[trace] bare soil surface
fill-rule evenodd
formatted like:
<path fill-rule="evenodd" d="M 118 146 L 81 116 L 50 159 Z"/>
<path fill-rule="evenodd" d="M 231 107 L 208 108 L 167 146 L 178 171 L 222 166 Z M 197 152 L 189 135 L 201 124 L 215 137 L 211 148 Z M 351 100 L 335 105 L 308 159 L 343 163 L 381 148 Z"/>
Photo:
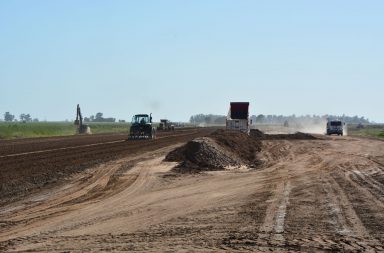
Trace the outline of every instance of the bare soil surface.
<path fill-rule="evenodd" d="M 0 204 L 17 199 L 21 196 L 30 194 L 34 191 L 38 191 L 43 188 L 65 181 L 67 177 L 75 173 L 79 173 L 90 167 L 93 167 L 101 163 L 127 156 L 134 156 L 145 151 L 153 151 L 159 148 L 177 143 L 188 141 L 200 136 L 203 136 L 213 131 L 212 129 L 190 129 L 167 132 L 161 132 L 158 136 L 156 140 L 149 140 L 127 141 L 127 135 L 111 135 L 109 138 L 107 135 L 81 136 L 76 140 L 75 137 L 45 138 L 32 145 L 30 139 L 21 140 L 17 140 L 13 149 L 0 156 Z M 29 149 L 30 145 L 34 147 L 34 150 Z M 9 147 L 8 142 L 4 147 Z"/>
<path fill-rule="evenodd" d="M 262 141 L 262 149 L 256 155 L 263 165 L 255 169 L 230 170 L 183 174 L 172 172 L 177 163 L 164 161 L 165 156 L 174 149 L 195 138 L 209 135 L 213 130 L 192 130 L 179 136 L 168 136 L 153 142 L 137 142 L 124 146 L 109 144 L 82 148 L 78 151 L 52 152 L 24 156 L 0 158 L 1 173 L 15 168 L 14 172 L 22 178 L 28 178 L 27 174 L 47 171 L 44 166 L 50 166 L 64 174 L 57 181 L 30 192 L 22 198 L 4 201 L 0 208 L 0 252 L 93 252 L 97 251 L 128 252 L 298 252 L 384 252 L 384 142 L 370 139 L 346 137 L 323 137 L 305 140 L 284 138 Z M 80 168 L 76 171 L 67 168 L 72 166 Z M 7 171 L 7 177 L 12 178 L 12 173 Z M 92 164 L 89 160 L 99 161 Z M 29 172 L 21 172 L 24 168 Z"/>
<path fill-rule="evenodd" d="M 16 156 L 24 153 L 51 150 L 69 148 L 75 147 L 76 148 L 81 145 L 85 146 L 90 145 L 97 145 L 101 143 L 109 143 L 125 141 L 128 136 L 128 128 L 126 133 L 101 134 L 83 135 L 64 136 L 58 137 L 52 137 L 30 138 L 19 139 L 1 140 L 0 138 L 0 157 L 7 155 L 9 156 L 13 155 Z M 166 136 L 175 132 L 171 132 L 158 131 L 157 134 L 158 137 Z M 185 129 L 176 129 L 176 133 L 187 132 L 194 129 L 183 128 Z"/>

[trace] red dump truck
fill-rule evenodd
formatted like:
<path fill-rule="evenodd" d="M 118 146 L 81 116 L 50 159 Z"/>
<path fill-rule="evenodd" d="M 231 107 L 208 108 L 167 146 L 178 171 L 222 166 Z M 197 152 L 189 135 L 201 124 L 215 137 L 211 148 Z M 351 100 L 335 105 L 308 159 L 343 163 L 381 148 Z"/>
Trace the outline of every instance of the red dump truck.
<path fill-rule="evenodd" d="M 226 128 L 230 130 L 238 130 L 244 132 L 248 134 L 250 133 L 250 129 L 251 121 L 249 115 L 249 102 L 232 102 L 231 101 L 229 110 L 226 121 Z"/>

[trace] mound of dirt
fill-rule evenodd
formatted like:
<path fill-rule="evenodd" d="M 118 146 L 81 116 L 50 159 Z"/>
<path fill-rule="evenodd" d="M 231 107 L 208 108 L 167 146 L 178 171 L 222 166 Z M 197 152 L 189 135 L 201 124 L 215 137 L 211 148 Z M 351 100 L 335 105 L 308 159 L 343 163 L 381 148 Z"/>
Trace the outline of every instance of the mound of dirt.
<path fill-rule="evenodd" d="M 263 133 L 263 132 L 258 129 L 251 129 L 250 131 L 250 135 L 256 138 L 260 139 L 264 139 L 267 135 Z"/>
<path fill-rule="evenodd" d="M 214 132 L 209 136 L 212 138 L 221 146 L 225 148 L 229 151 L 240 157 L 245 164 L 249 165 L 253 165 L 254 162 L 259 163 L 255 160 L 256 158 L 256 153 L 261 151 L 261 143 L 260 138 L 255 137 L 238 131 L 232 131 L 219 129 Z"/>
<path fill-rule="evenodd" d="M 293 134 L 281 134 L 265 135 L 265 138 L 263 139 L 278 140 L 314 140 L 319 139 L 314 136 L 307 133 L 297 132 Z"/>
<path fill-rule="evenodd" d="M 205 137 L 201 137 L 188 142 L 187 144 L 169 153 L 166 158 L 166 161 L 173 161 L 182 162 L 179 167 L 185 167 L 191 169 L 196 169 L 203 168 L 206 170 L 217 170 L 224 169 L 231 166 L 241 166 L 241 160 L 233 155 L 215 142 L 212 138 Z"/>
<path fill-rule="evenodd" d="M 310 134 L 307 133 L 297 132 L 293 134 L 266 134 L 261 131 L 258 129 L 251 129 L 250 134 L 252 136 L 260 140 L 312 140 L 319 139 L 314 136 Z"/>
<path fill-rule="evenodd" d="M 299 132 L 297 132 L 293 134 L 266 134 L 261 131 L 258 129 L 251 129 L 250 135 L 261 140 L 315 140 L 319 139 L 310 134 Z"/>
<path fill-rule="evenodd" d="M 261 150 L 261 144 L 260 140 L 252 136 L 236 131 L 218 130 L 206 137 L 195 139 L 169 153 L 166 157 L 164 161 L 180 162 L 180 165 L 175 169 L 181 172 L 191 171 L 214 170 L 222 170 L 231 167 L 237 167 L 244 165 L 254 167 L 260 164 L 256 157 L 256 153 Z"/>

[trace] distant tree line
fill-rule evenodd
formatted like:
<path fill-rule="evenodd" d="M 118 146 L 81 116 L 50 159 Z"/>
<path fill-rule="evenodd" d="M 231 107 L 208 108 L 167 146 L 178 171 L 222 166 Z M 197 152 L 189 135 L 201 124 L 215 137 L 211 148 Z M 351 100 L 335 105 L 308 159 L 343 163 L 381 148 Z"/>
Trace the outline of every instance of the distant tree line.
<path fill-rule="evenodd" d="M 254 123 L 267 124 L 284 124 L 285 122 L 294 123 L 300 122 L 301 123 L 310 123 L 317 124 L 322 122 L 328 119 L 339 119 L 349 124 L 368 124 L 370 123 L 369 119 L 364 118 L 366 117 L 353 116 L 341 115 L 342 116 L 334 115 L 322 115 L 324 116 L 316 115 L 311 115 L 297 116 L 293 114 L 289 116 L 277 115 L 266 115 L 260 114 L 256 116 L 254 114 L 251 118 Z"/>
<path fill-rule="evenodd" d="M 39 119 L 37 118 L 32 119 L 31 115 L 29 114 L 25 114 L 23 113 L 19 115 L 19 120 L 14 115 L 9 112 L 5 112 L 4 115 L 4 121 L 9 122 L 18 122 L 20 120 L 20 122 L 25 122 L 23 123 L 30 122 L 39 122 Z"/>
<path fill-rule="evenodd" d="M 226 120 L 226 116 L 221 115 L 217 115 L 209 114 L 208 115 L 202 114 L 199 114 L 191 116 L 189 122 L 193 124 L 225 124 Z"/>
<path fill-rule="evenodd" d="M 108 117 L 110 118 L 105 118 L 103 117 L 103 113 L 99 112 L 97 113 L 95 114 L 97 115 L 92 115 L 89 117 L 85 117 L 84 120 L 86 122 L 115 122 L 116 120 L 116 118 Z"/>
<path fill-rule="evenodd" d="M 321 116 L 317 115 L 308 115 L 300 116 L 292 115 L 288 116 L 278 115 L 266 115 L 260 114 L 258 115 L 252 115 L 251 118 L 253 124 L 285 124 L 286 122 L 291 123 L 306 123 L 317 124 L 322 122 L 328 119 L 340 119 L 349 124 L 369 124 L 370 120 L 364 117 L 341 115 L 343 116 L 331 115 L 325 115 Z M 190 117 L 189 122 L 193 124 L 225 124 L 226 116 L 221 115 L 205 114 L 198 114 Z"/>
<path fill-rule="evenodd" d="M 24 122 L 22 123 L 31 122 L 39 122 L 39 118 L 32 118 L 32 117 L 29 113 L 27 114 L 24 113 L 20 114 L 18 118 L 13 114 L 9 112 L 5 112 L 3 116 L 3 121 L 0 117 L 0 121 L 11 122 Z M 103 118 L 103 113 L 99 112 L 95 114 L 97 115 L 93 115 L 89 117 L 90 118 L 86 117 L 84 119 L 85 122 L 116 122 L 116 119 L 111 117 L 107 118 Z M 119 120 L 119 122 L 126 122 L 123 120 Z"/>

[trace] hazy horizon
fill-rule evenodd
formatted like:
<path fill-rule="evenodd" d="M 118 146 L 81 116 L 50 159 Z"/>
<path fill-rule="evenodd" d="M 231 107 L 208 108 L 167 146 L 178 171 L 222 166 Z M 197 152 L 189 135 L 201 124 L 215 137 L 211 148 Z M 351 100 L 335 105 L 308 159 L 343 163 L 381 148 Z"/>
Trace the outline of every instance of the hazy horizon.
<path fill-rule="evenodd" d="M 383 122 L 384 66 L 384 1 L 323 1 L 319 2 L 297 1 L 195 1 L 191 2 L 171 1 L 25 1 L 0 1 L 0 88 L 1 92 L 0 113 L 8 111 L 17 117 L 22 113 L 28 113 L 42 120 L 56 121 L 65 119 L 72 120 L 76 115 L 76 104 L 80 104 L 84 117 L 101 112 L 107 117 L 128 120 L 136 113 L 153 113 L 154 119 L 168 118 L 174 121 L 188 121 L 190 116 L 199 113 L 226 115 L 230 101 L 250 101 L 251 115 L 265 114 L 288 115 L 359 115 L 376 122 Z"/>

